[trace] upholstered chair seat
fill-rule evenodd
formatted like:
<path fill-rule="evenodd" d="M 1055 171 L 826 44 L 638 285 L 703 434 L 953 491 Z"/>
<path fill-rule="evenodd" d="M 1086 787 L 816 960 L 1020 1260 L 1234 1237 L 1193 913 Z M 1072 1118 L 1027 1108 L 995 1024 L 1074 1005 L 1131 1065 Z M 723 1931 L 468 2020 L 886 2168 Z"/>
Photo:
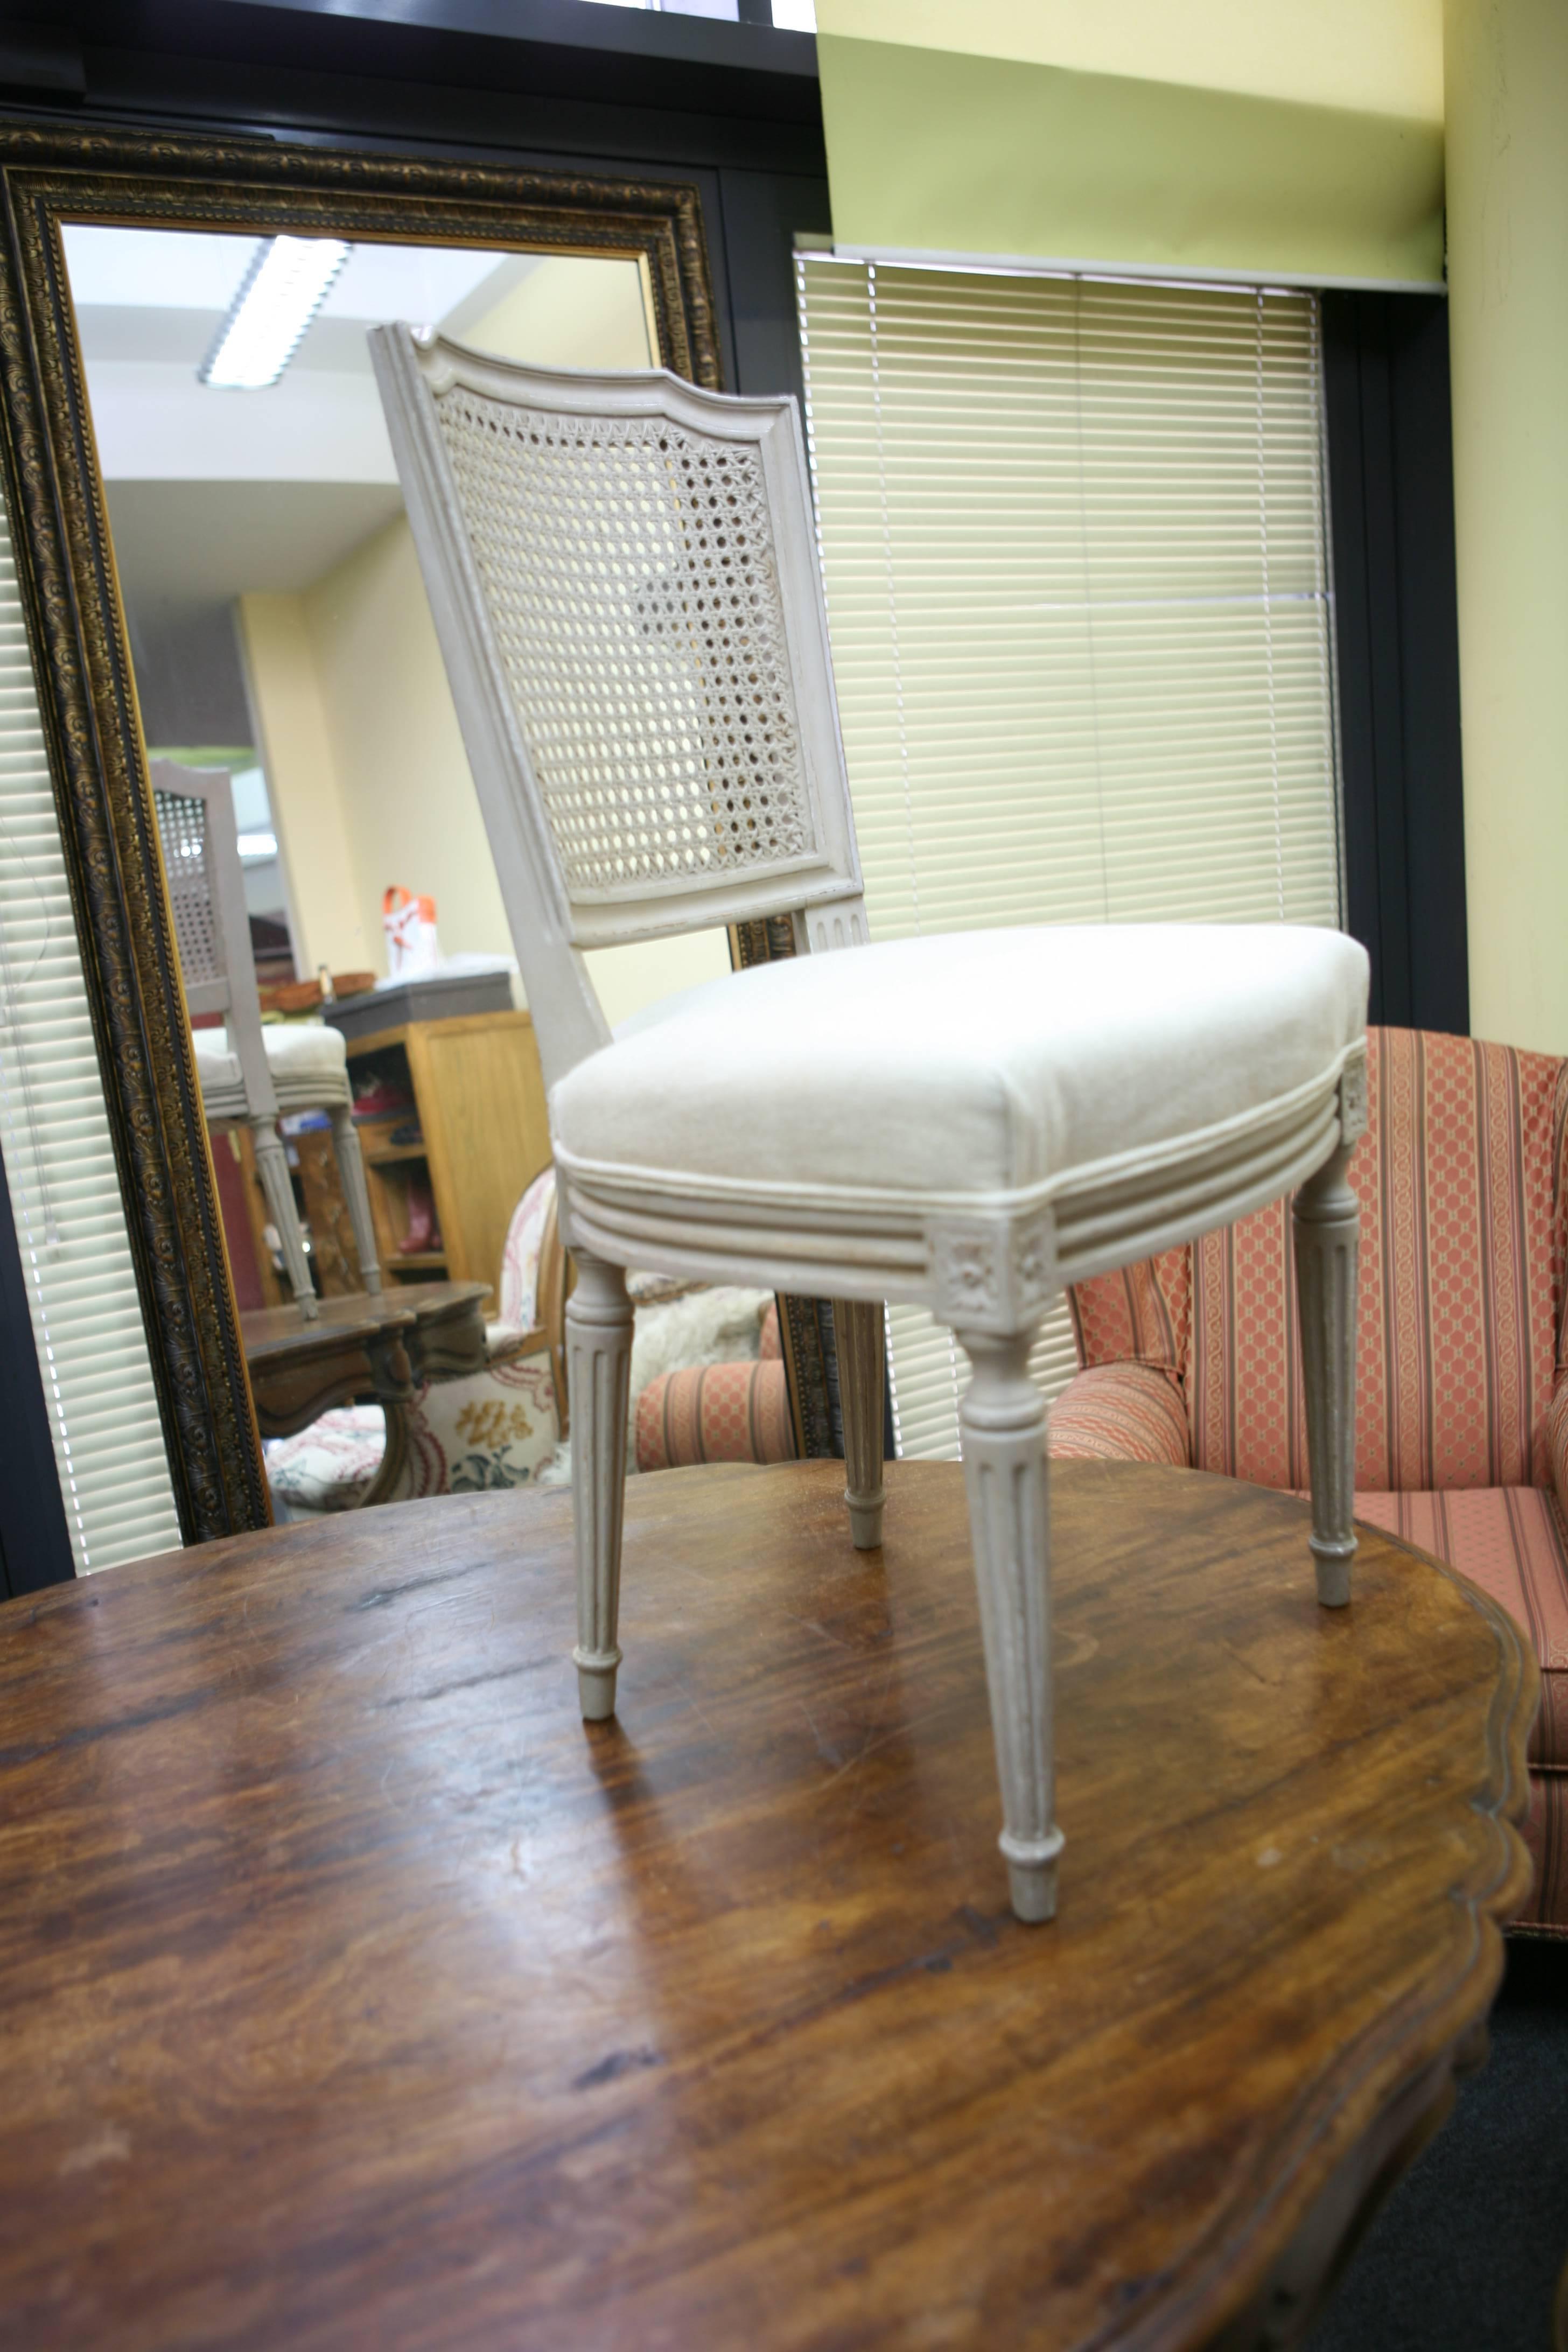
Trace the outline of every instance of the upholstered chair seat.
<path fill-rule="evenodd" d="M 340 1032 L 321 1023 L 303 1022 L 263 1025 L 260 1035 L 280 1116 L 350 1105 L 352 1098 L 344 1038 Z M 243 1119 L 248 1115 L 239 1056 L 230 1050 L 224 1031 L 204 1029 L 194 1032 L 198 1076 L 208 1118 Z"/>
<path fill-rule="evenodd" d="M 881 1218 L 879 1268 L 893 1289 L 928 1279 L 927 1222 L 948 1212 L 1053 1213 L 1058 1271 L 1086 1273 L 1126 1255 L 1128 1236 L 1201 1220 L 1206 1190 L 1271 1199 L 1298 1181 L 1322 1151 L 1347 1060 L 1360 1054 L 1366 981 L 1364 951 L 1339 932 L 1294 927 L 1106 927 L 973 930 L 763 965 L 682 992 L 557 1080 L 549 1099 L 555 1150 L 584 1239 L 637 1246 L 640 1221 L 679 1191 L 720 1252 L 727 1222 L 787 1222 L 772 1246 L 804 1257 L 869 1214 Z"/>

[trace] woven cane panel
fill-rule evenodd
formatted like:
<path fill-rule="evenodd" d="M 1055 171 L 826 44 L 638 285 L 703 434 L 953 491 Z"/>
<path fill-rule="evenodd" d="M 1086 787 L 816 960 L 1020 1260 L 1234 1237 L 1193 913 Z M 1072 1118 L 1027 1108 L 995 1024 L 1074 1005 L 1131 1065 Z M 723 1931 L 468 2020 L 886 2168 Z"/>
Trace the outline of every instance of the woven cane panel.
<path fill-rule="evenodd" d="M 695 876 L 742 876 L 774 867 L 815 849 L 763 469 L 756 449 L 710 440 L 662 419 L 552 416 L 455 387 L 436 403 L 497 641 L 571 897 Z"/>
<path fill-rule="evenodd" d="M 201 798 L 155 789 L 153 798 L 184 982 L 187 988 L 225 977 L 226 970 L 216 916 L 205 834 L 206 808 Z"/>

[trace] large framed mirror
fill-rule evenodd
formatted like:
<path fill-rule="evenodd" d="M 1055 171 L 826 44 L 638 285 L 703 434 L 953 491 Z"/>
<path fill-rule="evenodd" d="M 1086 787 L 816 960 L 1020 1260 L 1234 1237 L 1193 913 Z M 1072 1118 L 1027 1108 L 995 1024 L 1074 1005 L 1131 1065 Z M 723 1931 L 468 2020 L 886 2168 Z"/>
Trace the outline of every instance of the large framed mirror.
<path fill-rule="evenodd" d="M 486 1362 L 523 1202 L 550 1160 L 543 1101 L 498 888 L 419 580 L 364 341 L 370 325 L 405 317 L 520 360 L 603 369 L 661 364 L 710 386 L 721 373 L 700 205 L 696 189 L 285 145 L 58 131 L 1 131 L 0 377 L 5 507 L 74 924 L 174 1511 L 187 1542 L 264 1524 L 271 1509 L 260 1438 L 309 1426 L 331 1405 L 406 1400 L 427 1379 Z M 787 926 L 606 952 L 596 978 L 611 1020 L 710 971 L 788 951 Z M 832 1332 L 825 1307 L 783 1300 L 777 1324 L 797 1449 L 833 1451 Z M 258 1106 L 230 984 L 242 962 L 258 1020 L 300 1030 L 262 1051 L 282 1129 Z M 419 1490 L 407 1417 L 390 1411 L 361 1499 Z M 560 1294 L 545 1185 L 532 1215 L 528 1330 L 545 1331 Z M 551 1368 L 523 1347 L 511 1358 L 518 1423 Z M 274 312 L 256 323 L 269 270 Z"/>

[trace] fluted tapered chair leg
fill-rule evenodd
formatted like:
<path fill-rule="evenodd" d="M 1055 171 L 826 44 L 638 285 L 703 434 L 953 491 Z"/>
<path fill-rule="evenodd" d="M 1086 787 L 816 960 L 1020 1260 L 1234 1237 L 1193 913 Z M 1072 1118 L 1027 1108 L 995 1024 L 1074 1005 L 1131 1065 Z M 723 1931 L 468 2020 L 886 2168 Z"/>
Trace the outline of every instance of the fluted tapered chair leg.
<path fill-rule="evenodd" d="M 384 1286 L 378 1260 L 361 1146 L 349 1108 L 339 1106 L 331 1112 L 334 1145 L 344 1197 L 354 1238 L 362 1281 L 366 1293 L 378 1294 Z"/>
<path fill-rule="evenodd" d="M 834 1321 L 846 1461 L 846 1496 L 854 1547 L 864 1549 L 880 1546 L 885 1491 L 883 1481 L 883 1423 L 886 1368 L 884 1311 L 879 1304 L 835 1300 Z"/>
<path fill-rule="evenodd" d="M 1315 1562 L 1319 1601 L 1328 1607 L 1343 1607 L 1351 1598 L 1352 1567 L 1356 1547 L 1352 1518 L 1355 1457 L 1355 1391 L 1360 1211 L 1346 1174 L 1354 1140 L 1342 1146 L 1300 1189 L 1293 1202 L 1293 1233 L 1303 1362 L 1312 1523 L 1310 1544 Z"/>
<path fill-rule="evenodd" d="M 565 1315 L 579 1637 L 574 1654 L 584 1720 L 603 1720 L 615 1714 L 616 1675 L 621 1654 L 616 1639 L 627 1437 L 629 1372 L 634 1316 L 622 1268 L 579 1248 L 574 1253 L 578 1276 Z"/>
<path fill-rule="evenodd" d="M 1000 1844 L 1007 1864 L 1013 1911 L 1024 1922 L 1045 1922 L 1056 1914 L 1058 1857 L 1064 1841 L 1055 1823 L 1049 1608 L 1049 1544 L 1045 1403 L 1027 1370 L 1034 1330 L 1001 1337 L 960 1330 L 956 1334 L 971 1360 L 973 1376 L 960 1405 L 964 1468 L 1004 1823 Z"/>
<path fill-rule="evenodd" d="M 256 1120 L 251 1122 L 257 1167 L 274 1227 L 278 1232 L 289 1277 L 302 1319 L 315 1319 L 319 1315 L 284 1147 L 270 1120 Z"/>

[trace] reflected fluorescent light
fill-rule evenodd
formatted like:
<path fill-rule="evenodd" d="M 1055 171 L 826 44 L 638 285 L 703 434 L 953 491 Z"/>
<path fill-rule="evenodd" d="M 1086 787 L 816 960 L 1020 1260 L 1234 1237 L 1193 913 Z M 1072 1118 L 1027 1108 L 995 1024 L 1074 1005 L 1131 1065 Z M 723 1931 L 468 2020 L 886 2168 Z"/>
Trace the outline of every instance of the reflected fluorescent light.
<path fill-rule="evenodd" d="M 280 377 L 348 257 L 352 247 L 341 240 L 279 236 L 260 244 L 212 349 L 198 373 L 199 381 L 215 388 L 259 389 L 274 384 Z"/>
<path fill-rule="evenodd" d="M 240 833 L 237 837 L 238 851 L 242 861 L 259 861 L 275 857 L 278 853 L 278 844 L 275 835 L 269 831 Z"/>

